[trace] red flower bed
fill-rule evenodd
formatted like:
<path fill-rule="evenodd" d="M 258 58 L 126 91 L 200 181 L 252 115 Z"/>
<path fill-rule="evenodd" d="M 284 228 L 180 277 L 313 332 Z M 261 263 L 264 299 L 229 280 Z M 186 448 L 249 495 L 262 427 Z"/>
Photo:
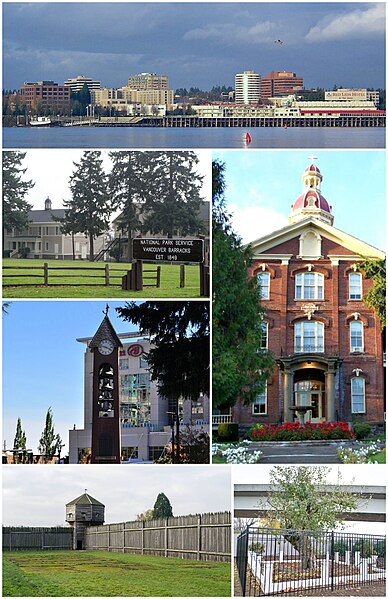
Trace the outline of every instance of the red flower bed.
<path fill-rule="evenodd" d="M 252 427 L 249 432 L 249 438 L 254 441 L 280 441 L 303 440 L 318 440 L 353 439 L 354 433 L 349 430 L 349 425 L 345 422 L 328 422 L 316 423 L 307 422 L 303 425 L 298 422 L 290 422 L 282 425 L 257 424 Z"/>

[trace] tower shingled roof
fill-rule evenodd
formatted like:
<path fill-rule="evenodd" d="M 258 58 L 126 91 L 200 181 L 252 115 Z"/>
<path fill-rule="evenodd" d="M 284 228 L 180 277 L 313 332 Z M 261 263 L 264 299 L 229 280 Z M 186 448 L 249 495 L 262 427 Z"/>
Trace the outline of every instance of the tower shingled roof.
<path fill-rule="evenodd" d="M 116 347 L 122 347 L 122 344 L 111 323 L 107 315 L 106 314 L 98 329 L 93 337 L 90 342 L 88 347 L 91 348 L 98 347 L 99 343 L 104 339 L 111 339 Z"/>
<path fill-rule="evenodd" d="M 67 503 L 66 506 L 71 505 L 77 504 L 80 505 L 99 505 L 105 507 L 105 505 L 100 502 L 92 497 L 87 493 L 85 493 L 80 496 L 74 500 Z"/>

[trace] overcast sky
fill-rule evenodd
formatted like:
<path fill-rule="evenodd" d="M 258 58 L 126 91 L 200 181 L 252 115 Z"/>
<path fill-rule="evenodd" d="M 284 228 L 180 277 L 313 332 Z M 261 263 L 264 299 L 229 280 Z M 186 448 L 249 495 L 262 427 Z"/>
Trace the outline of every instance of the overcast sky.
<path fill-rule="evenodd" d="M 246 151 L 215 151 L 213 156 L 225 163 L 226 201 L 228 211 L 232 213 L 234 229 L 239 233 L 244 243 L 249 243 L 286 225 L 292 205 L 303 190 L 302 175 L 304 171 L 311 163 L 311 155 L 315 155 L 315 161 L 323 177 L 321 192 L 331 206 L 334 217 L 334 227 L 352 235 L 380 249 L 385 249 L 385 222 L 386 158 L 385 151 L 361 150 L 321 150 L 313 153 L 307 150 L 248 150 Z"/>
<path fill-rule="evenodd" d="M 110 523 L 134 520 L 138 514 L 153 507 L 158 493 L 164 492 L 170 500 L 174 516 L 231 510 L 231 496 L 230 471 L 228 467 L 185 465 L 133 465 L 85 466 L 81 465 L 47 466 L 3 466 L 3 525 L 46 526 L 65 525 L 65 505 L 87 491 L 93 497 L 105 505 L 105 522 Z"/>
<path fill-rule="evenodd" d="M 385 3 L 312 2 L 230 3 L 226 2 L 96 3 L 32 3 L 4 2 L 3 9 L 4 51 L 3 88 L 19 89 L 23 82 L 52 79 L 61 84 L 68 78 L 80 74 L 101 80 L 103 86 L 118 87 L 126 84 L 128 76 L 141 72 L 155 72 L 169 75 L 172 89 L 191 86 L 209 89 L 215 85 L 234 85 L 234 74 L 247 70 L 254 70 L 263 76 L 274 70 L 291 70 L 304 78 L 306 87 L 320 86 L 331 89 L 335 84 L 352 87 L 385 87 Z"/>
<path fill-rule="evenodd" d="M 67 200 L 71 197 L 69 189 L 69 178 L 75 169 L 74 162 L 79 163 L 83 151 L 75 149 L 28 149 L 21 167 L 28 169 L 22 179 L 34 181 L 34 186 L 26 196 L 26 200 L 36 209 L 44 209 L 44 201 L 48 196 L 52 201 L 52 209 L 63 207 L 63 200 Z M 195 171 L 204 177 L 202 187 L 202 198 L 210 202 L 211 197 L 211 150 L 196 151 L 199 161 Z M 112 167 L 112 164 L 107 151 L 101 151 L 101 155 L 105 172 L 108 173 Z"/>

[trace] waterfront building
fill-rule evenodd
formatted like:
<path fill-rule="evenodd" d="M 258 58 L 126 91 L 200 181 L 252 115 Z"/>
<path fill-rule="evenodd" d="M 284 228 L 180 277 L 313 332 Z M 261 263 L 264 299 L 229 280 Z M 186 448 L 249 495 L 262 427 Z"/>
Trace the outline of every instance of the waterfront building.
<path fill-rule="evenodd" d="M 260 102 L 261 94 L 261 76 L 253 71 L 246 71 L 235 75 L 235 100 L 236 104 L 257 104 Z"/>
<path fill-rule="evenodd" d="M 153 347 L 150 339 L 137 333 L 116 334 L 122 345 L 119 350 L 119 409 L 121 452 L 122 461 L 152 462 L 160 457 L 171 440 L 172 430 L 172 414 L 176 412 L 176 402 L 167 400 L 158 393 L 157 381 L 152 380 L 146 358 L 147 352 Z M 69 463 L 89 463 L 91 459 L 93 421 L 93 347 L 90 347 L 93 336 L 86 338 L 78 338 L 78 342 L 85 344 L 84 365 L 84 428 L 69 430 Z M 209 399 L 204 395 L 195 400 L 179 400 L 178 409 L 182 430 L 187 425 L 197 430 L 209 431 Z"/>
<path fill-rule="evenodd" d="M 366 305 L 363 299 L 374 283 L 363 274 L 361 264 L 364 258 L 383 260 L 385 256 L 382 251 L 335 227 L 332 207 L 323 195 L 321 189 L 323 177 L 318 167 L 312 161 L 302 174 L 303 189 L 291 207 L 288 225 L 252 242 L 253 261 L 248 273 L 260 283 L 262 303 L 265 310 L 261 351 L 269 351 L 275 359 L 276 367 L 264 390 L 250 406 L 238 401 L 228 417 L 243 428 L 258 423 L 293 422 L 299 405 L 309 407 L 304 418 L 314 423 L 325 421 L 356 421 L 380 424 L 384 422 L 384 374 L 382 333 L 380 320 L 373 310 Z M 226 415 L 216 417 L 215 422 L 225 419 Z"/>
<path fill-rule="evenodd" d="M 12 258 L 24 256 L 28 247 L 30 251 L 25 256 L 25 258 L 71 260 L 73 257 L 73 243 L 75 258 L 86 260 L 89 256 L 89 240 L 84 234 L 78 233 L 73 236 L 63 234 L 60 229 L 60 223 L 54 219 L 64 217 L 65 209 L 52 209 L 52 201 L 48 197 L 45 201 L 43 210 L 31 210 L 28 214 L 28 226 L 22 231 L 13 230 L 4 232 L 4 249 L 5 255 Z M 104 246 L 104 237 L 100 236 L 95 239 L 93 250 L 97 253 Z"/>
<path fill-rule="evenodd" d="M 26 104 L 27 108 L 37 112 L 44 111 L 48 109 L 62 113 L 68 111 L 70 107 L 70 90 L 68 87 L 59 85 L 51 81 L 39 81 L 35 83 L 24 83 L 21 90 L 22 101 Z"/>
<path fill-rule="evenodd" d="M 69 78 L 64 82 L 64 86 L 69 87 L 72 93 L 81 92 L 84 86 L 85 84 L 89 91 L 96 89 L 101 89 L 101 81 L 93 79 L 89 77 L 86 77 L 82 75 L 77 75 L 79 76 L 73 78 Z"/>
<path fill-rule="evenodd" d="M 162 75 L 154 73 L 141 73 L 129 77 L 127 87 L 134 90 L 169 90 L 169 80 L 167 75 Z"/>
<path fill-rule="evenodd" d="M 357 102 L 372 102 L 377 107 L 379 103 L 379 91 L 369 90 L 365 89 L 356 89 L 342 88 L 337 90 L 329 91 L 325 91 L 325 100 L 328 101 L 332 100 L 346 102 L 350 101 Z"/>
<path fill-rule="evenodd" d="M 137 114 L 147 114 L 153 112 L 142 108 L 148 106 L 157 108 L 152 111 L 160 116 L 165 111 L 174 109 L 174 90 L 155 90 L 151 89 L 147 90 L 137 90 L 127 87 L 123 87 L 118 89 L 107 88 L 91 90 L 91 101 L 92 105 L 96 105 L 105 108 L 115 108 L 121 110 L 126 110 L 128 115 L 134 113 L 133 108 L 127 108 L 132 105 L 138 105 L 139 108 L 134 112 Z"/>
<path fill-rule="evenodd" d="M 303 78 L 290 71 L 273 71 L 261 79 L 261 98 L 263 102 L 267 101 L 270 97 L 278 97 L 287 96 L 291 94 L 295 94 L 298 91 L 303 89 L 304 85 Z"/>

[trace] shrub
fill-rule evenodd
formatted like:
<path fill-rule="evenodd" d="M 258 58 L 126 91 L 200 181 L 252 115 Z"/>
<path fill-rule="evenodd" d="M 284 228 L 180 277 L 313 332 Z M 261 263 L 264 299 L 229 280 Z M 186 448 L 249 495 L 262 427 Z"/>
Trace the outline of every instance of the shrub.
<path fill-rule="evenodd" d="M 264 543 L 256 542 L 253 543 L 249 545 L 249 550 L 256 553 L 261 555 L 265 553 L 265 547 Z"/>
<path fill-rule="evenodd" d="M 29 247 L 23 247 L 19 249 L 19 254 L 20 254 L 22 258 L 27 258 L 30 252 L 31 251 Z"/>
<path fill-rule="evenodd" d="M 334 543 L 334 552 L 338 552 L 341 557 L 343 557 L 345 556 L 345 552 L 349 549 L 348 544 L 347 542 L 343 540 L 340 540 Z"/>
<path fill-rule="evenodd" d="M 238 423 L 220 423 L 218 426 L 218 441 L 238 441 Z"/>
<path fill-rule="evenodd" d="M 364 439 L 369 436 L 369 435 L 371 431 L 371 427 L 369 424 L 365 423 L 355 423 L 353 427 L 354 432 L 356 440 Z"/>
<path fill-rule="evenodd" d="M 352 439 L 354 435 L 349 429 L 348 423 L 342 422 L 324 422 L 315 424 L 307 422 L 302 426 L 298 421 L 281 425 L 254 425 L 249 432 L 249 439 L 257 441 L 282 441 L 305 440 L 325 440 L 348 439 Z"/>

